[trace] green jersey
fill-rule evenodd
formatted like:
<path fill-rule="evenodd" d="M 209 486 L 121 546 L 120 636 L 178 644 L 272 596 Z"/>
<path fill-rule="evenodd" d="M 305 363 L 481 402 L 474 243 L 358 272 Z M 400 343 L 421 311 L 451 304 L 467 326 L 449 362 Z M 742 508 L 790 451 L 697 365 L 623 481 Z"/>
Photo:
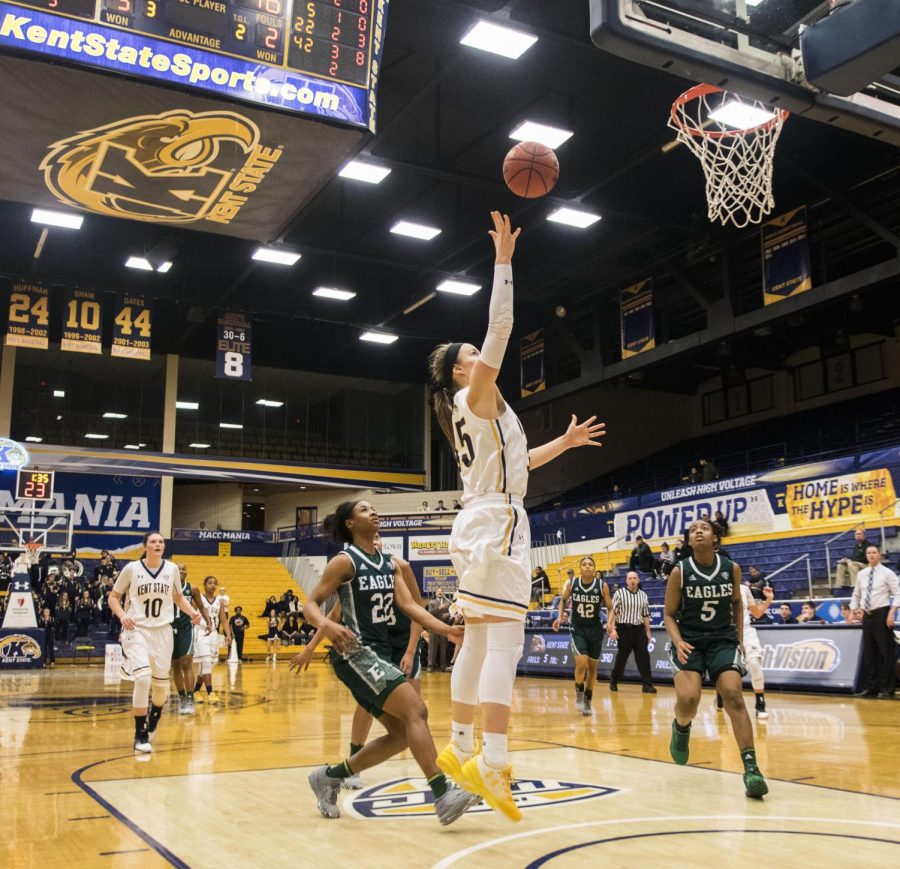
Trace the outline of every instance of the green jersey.
<path fill-rule="evenodd" d="M 396 619 L 394 609 L 394 564 L 390 556 L 386 556 L 379 552 L 367 553 L 351 544 L 344 552 L 353 561 L 354 575 L 338 588 L 342 617 L 342 624 L 356 635 L 360 644 L 371 648 L 389 660 L 391 644 L 390 629 Z"/>
<path fill-rule="evenodd" d="M 571 589 L 572 610 L 571 623 L 574 628 L 593 628 L 600 629 L 602 625 L 600 614 L 601 607 L 603 603 L 603 580 L 596 574 L 591 584 L 585 585 L 579 576 L 572 580 Z"/>
<path fill-rule="evenodd" d="M 732 603 L 734 587 L 733 570 L 735 562 L 716 554 L 713 565 L 699 565 L 694 555 L 679 562 L 681 573 L 681 600 L 677 620 L 683 638 L 689 643 L 694 639 L 706 638 L 737 639 L 737 633 L 733 621 L 733 610 Z"/>
<path fill-rule="evenodd" d="M 172 623 L 173 627 L 180 629 L 187 629 L 193 627 L 189 616 L 177 607 L 175 607 L 175 615 Z M 183 593 L 188 602 L 193 606 L 192 592 L 190 583 L 183 583 Z M 200 623 L 205 626 L 205 621 Z"/>

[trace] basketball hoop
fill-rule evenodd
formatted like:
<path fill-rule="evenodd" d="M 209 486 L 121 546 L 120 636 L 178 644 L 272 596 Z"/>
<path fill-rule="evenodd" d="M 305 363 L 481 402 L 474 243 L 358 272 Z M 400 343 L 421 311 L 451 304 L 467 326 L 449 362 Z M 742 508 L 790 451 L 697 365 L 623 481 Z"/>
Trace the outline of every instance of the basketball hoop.
<path fill-rule="evenodd" d="M 25 549 L 27 553 L 28 559 L 30 565 L 35 565 L 39 562 L 40 553 L 43 548 L 44 544 L 32 539 L 30 539 L 24 542 Z"/>
<path fill-rule="evenodd" d="M 760 222 L 775 207 L 772 192 L 773 161 L 775 146 L 789 113 L 781 109 L 771 109 L 764 104 L 708 84 L 700 84 L 680 95 L 673 104 L 668 126 L 676 131 L 678 141 L 687 146 L 700 161 L 705 175 L 709 221 L 718 220 L 724 225 L 730 222 L 740 228 Z M 766 117 L 754 125 L 741 128 L 710 116 L 724 107 L 735 108 L 745 112 L 762 112 Z"/>

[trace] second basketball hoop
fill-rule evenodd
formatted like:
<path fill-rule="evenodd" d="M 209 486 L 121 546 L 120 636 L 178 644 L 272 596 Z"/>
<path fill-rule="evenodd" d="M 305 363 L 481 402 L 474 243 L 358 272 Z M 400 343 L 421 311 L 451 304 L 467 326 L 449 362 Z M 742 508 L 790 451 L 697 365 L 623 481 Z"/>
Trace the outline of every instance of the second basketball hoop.
<path fill-rule="evenodd" d="M 775 207 L 772 190 L 774 150 L 784 123 L 790 113 L 781 109 L 771 109 L 764 104 L 708 84 L 700 84 L 680 95 L 673 104 L 668 126 L 676 132 L 678 141 L 688 147 L 700 161 L 705 175 L 709 219 L 741 228 L 761 221 Z"/>

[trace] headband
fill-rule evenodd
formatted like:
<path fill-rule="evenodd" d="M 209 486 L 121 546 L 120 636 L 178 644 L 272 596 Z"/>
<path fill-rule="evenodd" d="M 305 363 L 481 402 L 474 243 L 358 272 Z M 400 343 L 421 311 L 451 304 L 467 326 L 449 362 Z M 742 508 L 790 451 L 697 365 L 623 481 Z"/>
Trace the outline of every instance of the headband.
<path fill-rule="evenodd" d="M 451 343 L 447 350 L 443 361 L 442 372 L 443 376 L 441 385 L 447 389 L 451 389 L 453 384 L 453 368 L 456 362 L 463 343 Z"/>

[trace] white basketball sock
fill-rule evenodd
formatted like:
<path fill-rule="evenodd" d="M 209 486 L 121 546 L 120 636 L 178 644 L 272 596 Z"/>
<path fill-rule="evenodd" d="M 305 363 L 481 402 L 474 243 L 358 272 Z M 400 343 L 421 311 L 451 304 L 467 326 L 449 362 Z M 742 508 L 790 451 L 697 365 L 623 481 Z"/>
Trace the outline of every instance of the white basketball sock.
<path fill-rule="evenodd" d="M 474 752 L 474 724 L 471 723 L 465 724 L 453 721 L 451 725 L 451 741 L 457 754 L 463 762 L 472 756 Z"/>
<path fill-rule="evenodd" d="M 494 733 L 484 732 L 483 737 L 484 741 L 483 754 L 483 758 L 486 765 L 491 768 L 500 769 L 504 768 L 509 763 L 508 748 L 508 738 L 506 733 Z"/>

